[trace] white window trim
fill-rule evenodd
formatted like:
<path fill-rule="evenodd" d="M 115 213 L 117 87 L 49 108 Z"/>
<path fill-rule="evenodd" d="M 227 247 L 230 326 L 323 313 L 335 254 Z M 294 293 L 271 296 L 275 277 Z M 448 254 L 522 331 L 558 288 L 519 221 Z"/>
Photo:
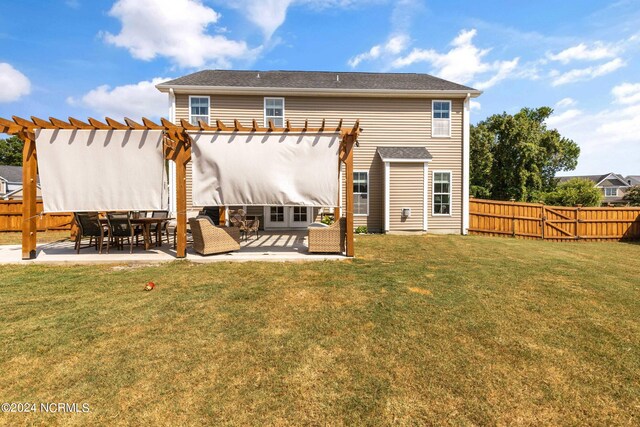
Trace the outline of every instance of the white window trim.
<path fill-rule="evenodd" d="M 453 114 L 452 109 L 452 100 L 432 100 L 431 113 L 431 128 L 432 132 L 431 134 L 432 138 L 451 138 L 452 132 L 452 118 Z M 436 136 L 434 133 L 435 126 L 434 125 L 434 104 L 437 102 L 445 102 L 449 104 L 449 126 L 448 135 L 442 136 Z"/>
<path fill-rule="evenodd" d="M 192 99 L 195 98 L 205 98 L 207 99 L 208 119 L 208 124 L 212 123 L 211 122 L 211 101 L 210 96 L 202 95 L 190 95 L 189 98 L 189 106 L 188 104 L 189 112 L 189 123 L 193 123 L 192 120 L 193 117 L 192 112 Z"/>
<path fill-rule="evenodd" d="M 354 213 L 354 217 L 367 217 L 369 216 L 370 208 L 369 204 L 370 198 L 369 178 L 370 172 L 369 170 L 354 170 L 353 173 L 366 173 L 367 179 L 366 183 L 367 187 L 367 213 L 365 214 L 358 214 Z M 353 195 L 357 194 L 361 194 L 363 193 L 359 193 L 353 192 Z M 351 202 L 353 202 L 354 206 L 355 204 L 355 200 Z"/>
<path fill-rule="evenodd" d="M 264 97 L 263 104 L 263 125 L 264 127 L 268 127 L 268 118 L 266 112 L 266 108 L 267 110 L 266 104 L 267 100 L 282 100 L 282 104 L 283 116 L 282 115 L 283 126 L 284 128 L 286 121 L 286 115 L 285 98 L 283 97 Z"/>
<path fill-rule="evenodd" d="M 423 231 L 428 231 L 428 169 L 429 163 L 425 162 L 423 166 Z"/>
<path fill-rule="evenodd" d="M 432 192 L 432 211 L 431 209 L 432 216 L 443 217 L 449 217 L 453 215 L 453 174 L 451 170 L 432 170 L 432 182 L 431 186 Z M 435 173 L 449 173 L 450 179 L 449 185 L 450 190 L 449 195 L 449 200 L 450 208 L 448 214 L 435 213 Z"/>
<path fill-rule="evenodd" d="M 618 195 L 618 187 L 603 187 L 604 189 L 604 193 L 605 197 L 617 197 Z M 615 192 L 615 194 L 613 195 L 607 195 L 607 190 L 614 190 Z"/>

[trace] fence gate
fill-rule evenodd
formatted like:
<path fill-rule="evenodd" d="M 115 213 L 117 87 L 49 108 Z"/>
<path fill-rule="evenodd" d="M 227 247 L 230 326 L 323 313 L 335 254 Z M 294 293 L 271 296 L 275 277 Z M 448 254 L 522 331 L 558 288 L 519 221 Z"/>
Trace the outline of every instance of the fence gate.
<path fill-rule="evenodd" d="M 470 199 L 470 226 L 469 231 L 474 234 L 517 237 L 527 239 L 545 239 L 559 241 L 588 240 L 592 241 L 605 240 L 629 240 L 640 239 L 640 207 L 629 208 L 619 207 L 612 208 L 604 207 L 551 207 L 540 204 L 507 202 L 477 199 Z"/>

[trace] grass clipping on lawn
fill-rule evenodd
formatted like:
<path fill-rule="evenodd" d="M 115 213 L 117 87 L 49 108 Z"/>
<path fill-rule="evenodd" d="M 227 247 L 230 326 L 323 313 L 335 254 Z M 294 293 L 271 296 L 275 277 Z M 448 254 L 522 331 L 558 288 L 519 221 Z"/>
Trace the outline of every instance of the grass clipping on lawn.
<path fill-rule="evenodd" d="M 313 424 L 516 424 L 636 424 L 640 416 L 640 245 L 617 243 L 553 243 L 494 238 L 450 236 L 358 236 L 356 261 L 303 263 L 231 263 L 197 264 L 178 262 L 157 266 L 75 266 L 2 266 L 0 284 L 0 402 L 87 402 L 91 412 L 84 414 L 0 414 L 0 424 L 146 425 L 261 424 L 290 425 Z M 153 292 L 142 291 L 148 280 L 157 283 Z"/>

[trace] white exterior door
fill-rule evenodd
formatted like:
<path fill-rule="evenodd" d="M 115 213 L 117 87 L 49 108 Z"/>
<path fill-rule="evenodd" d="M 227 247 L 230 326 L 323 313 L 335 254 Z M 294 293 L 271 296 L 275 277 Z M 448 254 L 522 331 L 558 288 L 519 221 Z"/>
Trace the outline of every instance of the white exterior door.
<path fill-rule="evenodd" d="M 265 229 L 290 228 L 305 228 L 312 223 L 312 212 L 311 208 L 305 207 L 295 207 L 269 206 L 264 208 Z"/>

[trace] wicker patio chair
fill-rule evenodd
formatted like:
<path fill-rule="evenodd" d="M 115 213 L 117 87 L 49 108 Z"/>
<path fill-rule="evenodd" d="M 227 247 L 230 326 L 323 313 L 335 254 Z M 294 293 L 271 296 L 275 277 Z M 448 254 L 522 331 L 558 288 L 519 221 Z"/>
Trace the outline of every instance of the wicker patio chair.
<path fill-rule="evenodd" d="M 222 227 L 214 225 L 210 218 L 202 216 L 189 219 L 190 228 L 193 240 L 193 247 L 196 252 L 203 255 L 215 254 L 235 251 L 240 249 L 240 230 L 236 227 Z"/>
<path fill-rule="evenodd" d="M 109 236 L 120 250 L 124 248 L 124 239 L 127 239 L 130 247 L 130 254 L 133 250 L 134 240 L 136 245 L 138 244 L 139 236 L 142 235 L 142 231 L 132 225 L 130 219 L 130 212 L 124 212 L 120 213 L 107 213 L 107 219 L 109 227 Z M 110 241 L 107 245 L 107 253 L 109 253 Z"/>
<path fill-rule="evenodd" d="M 247 220 L 246 223 L 244 231 L 245 238 L 247 238 L 253 233 L 255 234 L 256 238 L 256 240 L 259 236 L 259 231 L 260 221 L 259 219 L 256 219 L 252 220 Z"/>
<path fill-rule="evenodd" d="M 308 232 L 308 252 L 321 253 L 342 253 L 345 251 L 346 233 L 346 218 L 341 218 L 328 227 L 309 227 Z"/>
<path fill-rule="evenodd" d="M 99 214 L 94 212 L 82 212 L 84 213 L 76 212 L 74 215 L 78 230 L 76 235 L 75 248 L 78 254 L 80 252 L 82 240 L 84 238 L 89 237 L 89 244 L 83 248 L 94 247 L 101 253 L 105 235 L 105 231 L 99 219 Z"/>

